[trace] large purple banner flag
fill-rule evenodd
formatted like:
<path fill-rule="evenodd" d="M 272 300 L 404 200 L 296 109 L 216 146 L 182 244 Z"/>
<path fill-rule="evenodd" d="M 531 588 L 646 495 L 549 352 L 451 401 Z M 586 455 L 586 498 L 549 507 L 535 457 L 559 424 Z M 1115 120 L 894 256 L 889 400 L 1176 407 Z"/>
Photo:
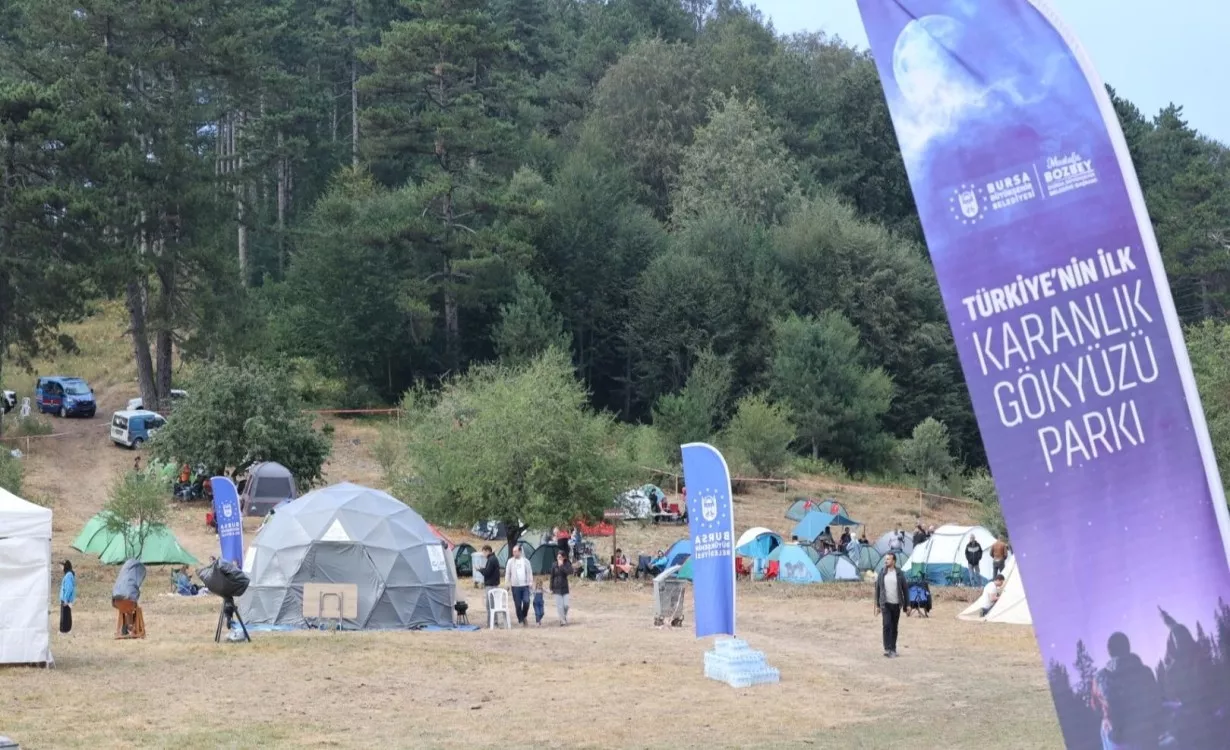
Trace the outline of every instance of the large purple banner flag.
<path fill-rule="evenodd" d="M 1066 744 L 1070 748 L 1175 748 L 1186 750 L 1230 747 L 1230 570 L 1224 541 L 1230 520 L 1186 349 L 1144 201 L 1111 101 L 1079 44 L 1040 0 L 859 0 L 1013 544 Z"/>

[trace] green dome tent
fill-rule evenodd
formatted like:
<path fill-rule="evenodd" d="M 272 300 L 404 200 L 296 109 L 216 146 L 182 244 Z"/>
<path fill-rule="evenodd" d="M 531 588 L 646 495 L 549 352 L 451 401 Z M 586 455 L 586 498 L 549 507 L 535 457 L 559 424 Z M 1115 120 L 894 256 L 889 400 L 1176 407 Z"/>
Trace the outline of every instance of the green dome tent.
<path fill-rule="evenodd" d="M 90 519 L 70 547 L 82 553 L 97 555 L 102 553 L 112 540 L 114 534 L 106 529 L 107 513 L 98 513 Z"/>
<path fill-rule="evenodd" d="M 183 549 L 169 528 L 160 525 L 150 531 L 144 542 L 140 561 L 147 565 L 173 564 L 194 565 L 198 563 L 197 559 Z M 105 548 L 99 555 L 100 562 L 110 565 L 120 565 L 128 559 L 129 553 L 123 534 L 114 534 Z"/>
<path fill-rule="evenodd" d="M 502 570 L 506 568 L 509 555 L 509 549 L 506 542 L 495 554 L 500 566 Z M 528 559 L 532 557 L 536 549 L 534 545 L 524 539 L 519 539 L 517 544 L 522 550 L 523 556 Z"/>

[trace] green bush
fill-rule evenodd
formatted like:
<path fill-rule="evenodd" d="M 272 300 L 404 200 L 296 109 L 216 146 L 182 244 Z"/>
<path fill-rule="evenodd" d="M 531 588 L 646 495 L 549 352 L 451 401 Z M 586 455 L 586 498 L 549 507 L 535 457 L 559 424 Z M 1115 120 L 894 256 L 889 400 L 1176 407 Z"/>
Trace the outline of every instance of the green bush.
<path fill-rule="evenodd" d="M 902 441 L 897 445 L 896 455 L 900 470 L 913 477 L 922 491 L 942 494 L 948 491 L 947 480 L 956 473 L 956 460 L 950 453 L 948 428 L 942 422 L 929 417 L 914 428 L 911 438 Z"/>
<path fill-rule="evenodd" d="M 5 435 L 13 437 L 40 436 L 53 434 L 55 430 L 54 426 L 49 420 L 31 413 L 31 416 L 12 418 L 5 421 Z"/>
<path fill-rule="evenodd" d="M 979 502 L 982 507 L 979 517 L 980 523 L 999 538 L 1004 540 L 1008 539 L 1006 524 L 1003 517 L 1002 510 L 992 476 L 984 469 L 980 469 L 970 475 L 965 484 L 965 495 Z"/>
<path fill-rule="evenodd" d="M 14 458 L 11 454 L 11 448 L 5 447 L 0 447 L 0 487 L 17 496 L 22 497 L 24 470 L 24 466 L 20 459 Z"/>
<path fill-rule="evenodd" d="M 759 477 L 777 477 L 790 463 L 790 444 L 795 438 L 796 432 L 790 421 L 789 411 L 784 405 L 770 403 L 764 395 L 754 394 L 745 397 L 738 402 L 735 415 L 724 432 L 724 445 L 741 454 Z"/>

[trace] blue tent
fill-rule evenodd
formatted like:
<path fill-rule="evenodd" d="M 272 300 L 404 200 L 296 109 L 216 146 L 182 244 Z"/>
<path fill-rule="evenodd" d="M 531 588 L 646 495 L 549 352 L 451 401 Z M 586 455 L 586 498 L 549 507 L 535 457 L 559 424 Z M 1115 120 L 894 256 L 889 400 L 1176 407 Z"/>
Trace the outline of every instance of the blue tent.
<path fill-rule="evenodd" d="M 783 543 L 782 537 L 774 532 L 762 532 L 737 547 L 735 551 L 736 555 L 758 559 L 767 558 L 771 552 Z"/>
<path fill-rule="evenodd" d="M 854 527 L 863 525 L 862 523 L 851 519 L 842 513 L 839 513 L 833 516 L 832 525 L 837 526 L 849 526 Z"/>
<path fill-rule="evenodd" d="M 682 565 L 693 552 L 693 545 L 691 539 L 685 538 L 677 541 L 670 546 L 662 558 L 654 561 L 653 565 L 663 568 L 670 567 L 674 565 Z"/>
<path fill-rule="evenodd" d="M 773 551 L 778 557 L 779 566 L 777 578 L 781 581 L 792 583 L 820 583 L 823 579 L 820 572 L 801 546 L 796 544 L 786 544 Z"/>
<path fill-rule="evenodd" d="M 825 582 L 834 581 L 860 581 L 857 565 L 843 554 L 832 553 L 822 557 L 816 565 L 817 571 Z"/>
<path fill-rule="evenodd" d="M 809 511 L 792 531 L 792 535 L 801 540 L 812 542 L 823 533 L 833 522 L 834 516 L 830 514 L 816 511 Z"/>

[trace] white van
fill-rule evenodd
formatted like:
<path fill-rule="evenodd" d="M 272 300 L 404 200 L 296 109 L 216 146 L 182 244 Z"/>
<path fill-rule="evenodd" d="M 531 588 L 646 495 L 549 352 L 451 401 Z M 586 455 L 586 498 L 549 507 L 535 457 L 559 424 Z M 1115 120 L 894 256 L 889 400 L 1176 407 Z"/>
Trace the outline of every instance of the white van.
<path fill-rule="evenodd" d="M 125 410 L 114 413 L 111 421 L 110 432 L 110 437 L 115 444 L 130 448 L 138 448 L 154 436 L 159 428 L 166 424 L 166 419 L 156 412 L 145 410 Z"/>

